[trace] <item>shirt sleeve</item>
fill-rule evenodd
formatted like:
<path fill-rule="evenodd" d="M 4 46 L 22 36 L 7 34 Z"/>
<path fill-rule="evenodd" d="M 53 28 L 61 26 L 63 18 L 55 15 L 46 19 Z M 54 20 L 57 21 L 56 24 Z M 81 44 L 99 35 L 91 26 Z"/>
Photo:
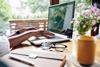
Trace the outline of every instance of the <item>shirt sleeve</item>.
<path fill-rule="evenodd" d="M 10 51 L 10 44 L 8 38 L 5 36 L 0 36 L 0 57 L 1 57 L 9 53 Z"/>

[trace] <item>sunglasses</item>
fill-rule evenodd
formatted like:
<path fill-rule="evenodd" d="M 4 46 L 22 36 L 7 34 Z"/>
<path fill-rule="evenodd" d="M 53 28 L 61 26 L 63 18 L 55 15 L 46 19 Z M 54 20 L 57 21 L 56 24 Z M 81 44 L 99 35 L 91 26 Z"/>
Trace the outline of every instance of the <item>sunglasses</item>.
<path fill-rule="evenodd" d="M 40 44 L 43 46 L 41 46 L 43 50 L 50 49 L 52 48 L 56 50 L 57 51 L 61 52 L 66 51 L 64 50 L 68 47 L 67 46 L 62 44 L 54 43 L 52 43 L 44 42 Z"/>

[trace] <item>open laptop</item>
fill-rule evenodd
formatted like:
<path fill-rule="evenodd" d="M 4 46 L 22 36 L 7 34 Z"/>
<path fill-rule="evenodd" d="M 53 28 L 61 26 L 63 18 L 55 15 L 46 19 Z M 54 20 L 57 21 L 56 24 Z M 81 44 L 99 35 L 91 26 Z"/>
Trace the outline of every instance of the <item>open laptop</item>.
<path fill-rule="evenodd" d="M 73 31 L 73 23 L 72 25 L 71 21 L 74 16 L 75 2 L 76 1 L 71 1 L 73 2 L 70 2 L 62 4 L 53 5 L 49 7 L 48 20 L 48 31 L 54 34 L 54 37 L 50 39 L 41 39 L 33 41 L 31 42 L 34 43 L 36 45 L 37 43 L 37 45 L 42 43 L 43 42 L 55 42 L 53 43 L 57 42 L 70 41 L 71 37 L 72 39 Z"/>

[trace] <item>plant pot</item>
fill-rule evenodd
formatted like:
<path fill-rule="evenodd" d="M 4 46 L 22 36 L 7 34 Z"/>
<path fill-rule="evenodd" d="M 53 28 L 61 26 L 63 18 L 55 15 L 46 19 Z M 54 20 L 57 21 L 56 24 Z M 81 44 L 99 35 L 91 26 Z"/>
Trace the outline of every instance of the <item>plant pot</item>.
<path fill-rule="evenodd" d="M 77 42 L 77 59 L 80 64 L 85 65 L 92 65 L 94 63 L 95 57 L 95 51 L 96 45 L 94 39 L 94 37 L 90 36 L 80 36 Z"/>

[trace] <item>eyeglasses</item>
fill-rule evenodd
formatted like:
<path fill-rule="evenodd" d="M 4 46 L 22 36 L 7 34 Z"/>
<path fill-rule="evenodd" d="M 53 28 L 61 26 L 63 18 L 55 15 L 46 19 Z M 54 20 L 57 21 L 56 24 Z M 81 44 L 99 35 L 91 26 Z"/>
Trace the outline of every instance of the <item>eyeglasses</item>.
<path fill-rule="evenodd" d="M 40 45 L 43 45 L 41 46 L 43 50 L 54 48 L 56 51 L 63 52 L 67 47 L 68 46 L 61 44 L 59 44 L 55 43 L 57 44 L 53 43 L 44 42 Z"/>

